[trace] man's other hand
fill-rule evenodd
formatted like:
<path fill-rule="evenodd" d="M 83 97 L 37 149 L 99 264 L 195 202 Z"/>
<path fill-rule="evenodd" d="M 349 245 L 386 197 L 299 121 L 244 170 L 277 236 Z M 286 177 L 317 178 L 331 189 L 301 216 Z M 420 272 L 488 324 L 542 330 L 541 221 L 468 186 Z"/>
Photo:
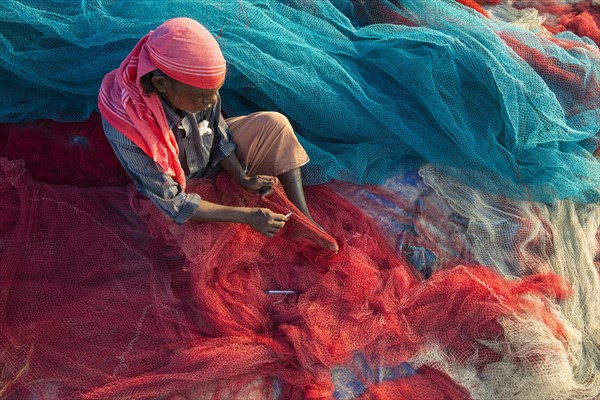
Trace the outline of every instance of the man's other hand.
<path fill-rule="evenodd" d="M 246 177 L 240 180 L 239 182 L 242 187 L 249 192 L 259 194 L 264 196 L 268 196 L 273 191 L 273 187 L 277 181 L 275 177 L 270 176 L 266 175 L 255 175 L 257 176 Z"/>
<path fill-rule="evenodd" d="M 273 237 L 285 224 L 288 219 L 285 215 L 276 213 L 266 208 L 254 208 L 249 215 L 246 223 L 252 227 L 256 231 L 268 237 Z"/>

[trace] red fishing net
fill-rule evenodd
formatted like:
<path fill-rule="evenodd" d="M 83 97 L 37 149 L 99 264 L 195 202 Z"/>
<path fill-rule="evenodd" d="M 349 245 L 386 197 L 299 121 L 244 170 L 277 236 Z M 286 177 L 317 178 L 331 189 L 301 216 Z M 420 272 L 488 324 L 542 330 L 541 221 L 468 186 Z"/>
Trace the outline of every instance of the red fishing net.
<path fill-rule="evenodd" d="M 485 372 L 489 366 L 505 360 L 512 350 L 506 329 L 507 325 L 536 320 L 557 343 L 568 344 L 569 336 L 553 309 L 553 299 L 566 297 L 570 288 L 554 275 L 536 275 L 510 281 L 480 266 L 460 266 L 442 271 L 426 280 L 395 252 L 383 234 L 361 210 L 325 186 L 306 188 L 311 212 L 329 234 L 314 227 L 286 199 L 279 187 L 268 199 L 246 193 L 223 173 L 214 181 L 202 179 L 189 182 L 189 187 L 208 200 L 225 204 L 267 207 L 280 213 L 294 212 L 288 224 L 272 239 L 261 236 L 245 225 L 220 223 L 173 223 L 131 187 L 107 185 L 114 180 L 101 181 L 102 187 L 86 187 L 91 183 L 70 171 L 73 161 L 56 161 L 69 154 L 69 139 L 55 149 L 48 165 L 61 165 L 54 172 L 63 184 L 41 182 L 33 178 L 22 161 L 0 160 L 0 278 L 3 286 L 0 295 L 0 353 L 2 396 L 9 399 L 330 399 L 437 399 L 465 399 L 471 396 L 446 374 L 446 363 Z M 546 355 L 543 347 L 511 361 L 527 368 L 541 368 Z M 93 130 L 83 135 L 89 144 L 78 160 L 85 167 L 95 140 Z M 294 290 L 290 295 L 268 295 L 267 290 Z M 9 143 L 17 128 L 5 126 Z M 46 129 L 68 129 L 63 125 L 43 124 Z M 21 138 L 43 138 L 41 134 L 28 136 L 20 129 Z"/>
<path fill-rule="evenodd" d="M 55 184 L 67 184 L 77 186 L 105 186 L 124 185 L 127 181 L 127 177 L 104 134 L 99 114 L 93 113 L 88 120 L 76 123 L 58 123 L 50 120 L 30 121 L 19 124 L 0 124 L 0 157 L 5 157 L 12 160 L 20 159 L 26 161 L 27 169 L 35 179 L 43 182 Z"/>

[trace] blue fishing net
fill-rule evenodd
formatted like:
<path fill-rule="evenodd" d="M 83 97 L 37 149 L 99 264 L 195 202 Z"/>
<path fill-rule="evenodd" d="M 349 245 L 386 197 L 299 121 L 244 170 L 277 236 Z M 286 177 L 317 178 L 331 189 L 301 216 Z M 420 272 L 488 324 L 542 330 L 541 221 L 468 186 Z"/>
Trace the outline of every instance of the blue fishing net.
<path fill-rule="evenodd" d="M 372 184 L 430 162 L 449 175 L 486 192 L 550 203 L 563 197 L 589 203 L 599 200 L 600 164 L 593 156 L 600 124 L 600 56 L 593 42 L 568 35 L 550 39 L 488 18 L 453 1 L 435 0 L 378 1 L 306 0 L 226 0 L 126 1 L 104 0 L 79 1 L 4 0 L 0 4 L 0 121 L 15 122 L 41 118 L 69 121 L 86 119 L 96 108 L 98 87 L 104 75 L 118 66 L 140 37 L 167 19 L 180 16 L 195 18 L 216 35 L 228 62 L 228 77 L 222 92 L 225 113 L 232 116 L 264 109 L 280 111 L 289 117 L 312 161 L 302 170 L 307 183 L 320 183 L 333 179 Z"/>

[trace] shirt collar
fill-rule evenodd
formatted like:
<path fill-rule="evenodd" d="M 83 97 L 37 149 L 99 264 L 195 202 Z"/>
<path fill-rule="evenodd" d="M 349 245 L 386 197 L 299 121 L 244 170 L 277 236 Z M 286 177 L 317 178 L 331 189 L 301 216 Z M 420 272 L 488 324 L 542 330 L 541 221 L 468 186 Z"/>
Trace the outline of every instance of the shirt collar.
<path fill-rule="evenodd" d="M 193 114 L 185 112 L 183 117 L 180 117 L 161 97 L 160 99 L 164 109 L 168 125 L 171 130 L 176 126 L 180 124 L 184 119 L 190 115 L 194 115 L 198 121 L 198 118 L 203 115 L 203 112 L 198 112 Z M 221 101 L 219 93 L 217 93 L 218 99 L 218 103 L 211 109 L 214 109 Z M 210 116 L 210 113 L 205 114 Z"/>
<path fill-rule="evenodd" d="M 182 120 L 186 117 L 187 117 L 188 113 L 185 113 L 183 117 L 181 117 L 164 101 L 161 97 L 161 100 L 165 113 L 168 125 L 171 130 L 176 126 L 179 125 Z"/>

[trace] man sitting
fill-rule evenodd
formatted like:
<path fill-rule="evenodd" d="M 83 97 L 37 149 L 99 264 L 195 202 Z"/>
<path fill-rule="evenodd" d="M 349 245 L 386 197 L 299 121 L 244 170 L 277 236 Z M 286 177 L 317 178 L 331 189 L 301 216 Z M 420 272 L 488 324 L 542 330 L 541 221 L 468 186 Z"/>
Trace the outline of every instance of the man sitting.
<path fill-rule="evenodd" d="M 201 200 L 199 194 L 186 192 L 186 181 L 191 178 L 214 175 L 222 167 L 246 190 L 266 195 L 271 192 L 276 176 L 280 181 L 290 201 L 312 221 L 304 196 L 300 167 L 310 160 L 298 141 L 287 118 L 276 112 L 261 112 L 225 120 L 221 114 L 221 101 L 218 91 L 225 81 L 226 63 L 216 39 L 201 24 L 189 18 L 176 18 L 167 21 L 141 39 L 119 68 L 107 74 L 102 83 L 99 98 L 99 108 L 102 114 L 105 133 L 117 156 L 140 191 L 177 223 L 181 224 L 189 220 L 244 223 L 270 238 L 282 228 L 288 217 L 265 208 L 230 207 Z"/>

